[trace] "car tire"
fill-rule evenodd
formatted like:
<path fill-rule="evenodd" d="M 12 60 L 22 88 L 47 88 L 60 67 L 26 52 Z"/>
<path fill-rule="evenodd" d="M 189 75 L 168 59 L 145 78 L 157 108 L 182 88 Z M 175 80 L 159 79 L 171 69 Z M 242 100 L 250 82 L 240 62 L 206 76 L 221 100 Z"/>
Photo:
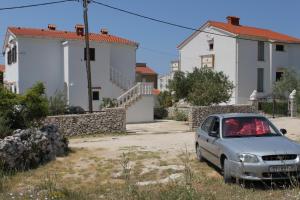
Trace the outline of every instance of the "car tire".
<path fill-rule="evenodd" d="M 196 154 L 198 161 L 203 162 L 204 160 L 203 156 L 202 155 L 201 150 L 198 144 L 196 146 Z"/>
<path fill-rule="evenodd" d="M 233 183 L 233 180 L 230 172 L 230 168 L 229 163 L 227 159 L 224 160 L 223 172 L 224 182 L 227 183 Z"/>

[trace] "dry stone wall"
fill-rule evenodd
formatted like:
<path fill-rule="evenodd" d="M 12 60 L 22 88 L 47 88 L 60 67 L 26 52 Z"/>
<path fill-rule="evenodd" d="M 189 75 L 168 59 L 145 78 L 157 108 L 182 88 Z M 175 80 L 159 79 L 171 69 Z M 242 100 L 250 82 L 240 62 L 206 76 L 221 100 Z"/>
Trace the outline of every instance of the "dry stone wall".
<path fill-rule="evenodd" d="M 222 106 L 207 106 L 191 107 L 189 111 L 189 125 L 191 130 L 194 130 L 199 127 L 206 118 L 208 116 L 213 114 L 228 113 L 256 113 L 258 112 L 256 107 L 251 105 L 226 105 Z"/>
<path fill-rule="evenodd" d="M 121 133 L 126 131 L 126 112 L 124 108 L 109 108 L 111 109 L 106 109 L 100 112 L 89 114 L 69 115 L 51 116 L 46 118 L 44 124 L 53 124 L 57 126 L 62 134 L 66 136 L 84 135 L 106 133 Z"/>

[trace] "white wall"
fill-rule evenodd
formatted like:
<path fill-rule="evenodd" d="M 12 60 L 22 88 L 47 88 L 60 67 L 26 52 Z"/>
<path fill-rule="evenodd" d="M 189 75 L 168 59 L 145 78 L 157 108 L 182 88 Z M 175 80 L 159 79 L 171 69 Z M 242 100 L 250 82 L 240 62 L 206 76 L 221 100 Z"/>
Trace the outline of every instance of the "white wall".
<path fill-rule="evenodd" d="M 90 48 L 95 48 L 95 61 L 91 61 L 92 87 L 101 87 L 100 92 L 100 101 L 94 102 L 93 104 L 94 110 L 99 110 L 100 103 L 102 98 L 116 98 L 120 96 L 124 91 L 118 87 L 110 81 L 110 71 L 111 61 L 114 60 L 115 66 L 122 70 L 124 74 L 130 74 L 131 81 L 133 82 L 135 78 L 132 74 L 135 73 L 135 48 L 129 47 L 121 47 L 107 43 L 99 43 L 95 42 L 90 44 Z M 84 45 L 83 41 L 74 41 L 68 43 L 69 47 L 69 81 L 68 85 L 71 105 L 78 105 L 86 109 L 88 108 L 87 77 L 86 72 L 86 66 L 84 58 Z"/>
<path fill-rule="evenodd" d="M 185 72 L 186 71 L 191 72 L 194 67 L 201 67 L 201 56 L 204 55 L 215 54 L 215 65 L 214 69 L 218 71 L 223 71 L 236 86 L 236 40 L 233 38 L 224 37 L 216 35 L 213 35 L 201 32 L 196 36 L 183 47 L 179 50 L 180 52 L 180 63 L 181 71 Z M 227 34 L 216 29 L 207 27 L 204 31 L 220 34 Z M 208 41 L 212 39 L 214 40 L 214 50 L 212 51 L 209 50 L 209 45 Z M 229 103 L 235 103 L 235 89 L 234 93 Z"/>
<path fill-rule="evenodd" d="M 17 47 L 17 62 L 12 64 L 8 65 L 7 54 L 9 50 L 9 48 L 6 48 L 5 51 L 5 66 L 4 81 L 13 82 L 15 82 L 15 84 L 17 88 L 17 93 L 19 93 L 19 71 L 18 67 L 19 59 L 20 58 L 19 55 L 20 53 L 19 48 L 19 44 L 18 40 L 15 40 L 16 43 L 15 44 Z M 9 36 L 8 41 L 9 41 L 16 38 L 12 37 L 14 36 Z M 10 45 L 11 49 L 13 46 L 14 45 Z"/>
<path fill-rule="evenodd" d="M 51 96 L 57 91 L 62 91 L 63 89 L 64 78 L 63 67 L 63 54 L 61 46 L 61 42 L 58 40 L 36 39 L 32 38 L 18 38 L 19 46 L 19 57 L 18 61 L 19 65 L 19 92 L 22 93 L 27 89 L 31 87 L 38 81 L 42 81 L 46 87 L 46 92 L 47 96 Z"/>
<path fill-rule="evenodd" d="M 126 111 L 126 122 L 129 123 L 149 122 L 152 122 L 154 119 L 154 99 L 153 95 L 145 95 L 147 96 L 142 96 L 139 100 L 132 104 Z"/>

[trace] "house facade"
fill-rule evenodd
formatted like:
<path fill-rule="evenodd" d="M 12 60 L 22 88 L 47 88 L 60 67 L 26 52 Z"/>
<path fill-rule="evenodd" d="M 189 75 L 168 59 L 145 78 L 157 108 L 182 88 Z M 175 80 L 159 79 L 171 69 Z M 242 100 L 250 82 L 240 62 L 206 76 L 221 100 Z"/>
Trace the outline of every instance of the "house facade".
<path fill-rule="evenodd" d="M 154 89 L 157 89 L 157 82 L 158 74 L 151 68 L 145 63 L 137 63 L 136 66 L 136 82 L 148 82 L 153 83 Z"/>
<path fill-rule="evenodd" d="M 46 93 L 48 97 L 55 95 L 56 92 L 62 92 L 66 95 L 69 105 L 80 106 L 86 110 L 88 109 L 87 85 L 85 45 L 84 25 L 76 25 L 74 31 L 62 31 L 56 30 L 56 26 L 50 24 L 47 29 L 40 29 L 13 27 L 8 27 L 3 48 L 5 56 L 5 61 L 6 71 L 4 81 L 6 86 L 16 93 L 22 93 L 38 81 L 44 82 L 46 89 Z M 136 51 L 138 47 L 138 43 L 109 34 L 106 29 L 101 29 L 100 33 L 90 33 L 90 51 L 93 98 L 93 106 L 94 110 L 99 110 L 102 98 L 107 98 L 118 99 L 121 95 L 126 96 L 126 92 L 130 89 L 136 86 L 135 77 Z M 126 109 L 131 109 L 127 105 Z M 126 101 L 121 103 L 125 105 Z"/>
<path fill-rule="evenodd" d="M 168 84 L 170 80 L 172 80 L 174 75 L 176 71 L 180 71 L 180 68 L 179 61 L 175 60 L 177 61 L 171 61 L 170 67 L 170 71 L 167 74 L 161 75 L 158 77 L 158 89 L 161 91 L 168 91 Z"/>
<path fill-rule="evenodd" d="M 293 69 L 300 72 L 300 39 L 290 36 L 269 30 L 241 25 L 239 17 L 227 16 L 227 22 L 222 22 L 208 21 L 178 46 L 179 51 L 180 65 L 181 70 L 190 72 L 195 68 L 208 67 L 218 71 L 222 71 L 228 76 L 235 86 L 232 97 L 228 103 L 233 104 L 242 104 L 247 103 L 253 90 L 257 90 L 259 96 L 263 97 L 271 94 L 274 82 L 279 80 L 282 75 L 284 69 Z"/>

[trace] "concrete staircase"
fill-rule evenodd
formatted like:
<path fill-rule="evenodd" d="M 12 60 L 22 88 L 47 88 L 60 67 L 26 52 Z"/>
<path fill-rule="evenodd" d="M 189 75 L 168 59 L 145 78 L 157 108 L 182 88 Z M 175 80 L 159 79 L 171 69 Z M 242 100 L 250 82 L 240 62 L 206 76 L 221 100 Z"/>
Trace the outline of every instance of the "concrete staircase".
<path fill-rule="evenodd" d="M 128 90 L 119 97 L 117 99 L 117 106 L 120 107 L 125 107 L 126 109 L 142 98 L 142 96 L 148 95 L 152 95 L 153 85 L 153 83 L 140 82 Z"/>

